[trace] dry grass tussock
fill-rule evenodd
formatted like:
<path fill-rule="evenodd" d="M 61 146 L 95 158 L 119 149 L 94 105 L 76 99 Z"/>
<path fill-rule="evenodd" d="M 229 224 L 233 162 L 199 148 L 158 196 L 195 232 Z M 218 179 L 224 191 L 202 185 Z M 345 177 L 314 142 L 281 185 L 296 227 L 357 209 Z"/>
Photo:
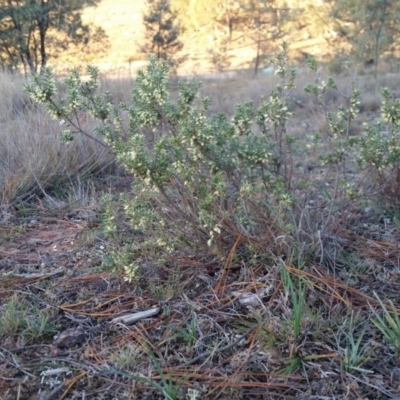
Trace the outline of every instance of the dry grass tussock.
<path fill-rule="evenodd" d="M 53 399 L 344 399 L 400 399 L 400 357 L 399 208 L 386 206 L 400 195 L 398 171 L 395 179 L 379 176 L 384 202 L 345 202 L 332 206 L 328 194 L 334 184 L 334 171 L 322 165 L 316 154 L 308 147 L 316 131 L 327 134 L 324 110 L 313 98 L 304 94 L 303 87 L 314 77 L 303 71 L 293 92 L 290 105 L 293 117 L 286 128 L 299 139 L 293 164 L 297 180 L 293 186 L 296 195 L 306 183 L 311 187 L 303 204 L 289 216 L 271 212 L 263 237 L 244 237 L 228 219 L 222 226 L 232 239 L 222 252 L 174 253 L 158 265 L 152 261 L 160 255 L 157 249 L 140 248 L 141 239 L 126 220 L 118 191 L 133 196 L 129 189 L 134 177 L 105 167 L 113 160 L 105 148 L 81 136 L 68 145 L 60 140 L 60 123 L 50 119 L 42 108 L 34 104 L 22 89 L 23 78 L 1 75 L 0 89 L 3 94 L 0 106 L 0 202 L 18 207 L 13 215 L 0 214 L 0 396 L 6 400 L 28 398 Z M 212 111 L 233 115 L 236 104 L 251 100 L 257 103 L 276 86 L 275 75 L 252 77 L 243 73 L 222 81 L 204 80 L 201 92 L 212 99 Z M 364 134 L 365 124 L 371 124 L 379 117 L 380 95 L 368 74 L 359 77 L 362 113 L 352 129 L 355 136 Z M 109 90 L 114 101 L 128 101 L 134 82 L 128 79 L 113 80 L 103 77 L 102 88 Z M 337 107 L 348 93 L 353 77 L 349 74 L 337 78 L 339 91 L 327 91 L 322 101 L 328 107 Z M 109 193 L 113 208 L 112 219 L 119 229 L 112 235 L 106 235 L 102 211 L 105 207 L 102 193 Z M 130 283 L 124 280 L 124 269 L 133 258 L 142 261 L 136 279 Z M 361 174 L 350 160 L 344 174 L 362 185 Z M 150 311 L 150 316 L 131 324 L 123 317 L 143 311 Z M 92 133 L 93 123 L 83 113 L 80 120 L 87 131 Z M 330 152 L 330 142 L 322 140 L 318 152 Z M 397 86 L 394 79 L 380 78 L 387 85 Z M 67 208 L 57 211 L 51 206 L 58 202 Z"/>
<path fill-rule="evenodd" d="M 66 188 L 78 179 L 84 179 L 91 174 L 98 173 L 107 168 L 112 160 L 107 149 L 82 137 L 78 137 L 72 145 L 67 145 L 60 140 L 60 122 L 52 120 L 43 109 L 36 106 L 23 89 L 25 81 L 22 77 L 0 73 L 0 87 L 2 95 L 0 102 L 1 127 L 0 132 L 0 203 L 14 203 L 33 199 L 37 196 L 43 197 L 47 193 L 66 192 Z"/>

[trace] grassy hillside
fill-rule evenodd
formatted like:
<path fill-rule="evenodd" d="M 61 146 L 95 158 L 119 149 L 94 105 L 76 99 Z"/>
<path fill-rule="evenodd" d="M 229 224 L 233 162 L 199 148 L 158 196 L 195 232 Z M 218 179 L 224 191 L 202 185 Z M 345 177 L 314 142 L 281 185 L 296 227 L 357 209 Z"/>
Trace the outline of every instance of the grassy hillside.
<path fill-rule="evenodd" d="M 106 54 L 94 61 L 100 68 L 108 70 L 122 68 L 129 68 L 129 59 L 134 59 L 137 53 L 143 33 L 142 14 L 145 2 L 140 0 L 139 1 L 119 0 L 102 0 L 98 7 L 86 9 L 84 13 L 84 19 L 87 23 L 97 25 L 103 28 L 108 36 L 110 43 L 110 47 Z"/>
<path fill-rule="evenodd" d="M 134 1 L 124 0 L 102 0 L 98 6 L 86 9 L 83 14 L 85 22 L 97 25 L 103 28 L 108 36 L 110 46 L 105 53 L 91 58 L 90 62 L 96 64 L 104 71 L 113 71 L 117 74 L 133 73 L 145 64 L 146 57 L 140 52 L 140 46 L 143 41 L 144 29 L 142 22 L 142 16 L 145 4 L 143 0 Z M 183 74 L 202 74 L 216 71 L 216 66 L 213 62 L 211 53 L 215 50 L 217 45 L 215 33 L 201 28 L 194 30 L 188 30 L 182 33 L 181 39 L 185 46 L 179 54 L 187 59 L 181 64 L 178 73 Z M 236 69 L 251 68 L 253 59 L 256 53 L 255 47 L 249 39 L 239 31 L 234 34 L 241 39 L 235 40 L 227 56 L 229 60 L 229 69 Z M 290 39 L 291 57 L 298 56 L 305 52 L 316 55 L 323 56 L 327 51 L 327 43 L 321 34 L 310 38 L 308 31 L 297 32 Z M 59 69 L 82 64 L 82 58 L 68 56 L 57 60 L 55 65 Z M 81 55 L 85 60 L 85 54 Z"/>

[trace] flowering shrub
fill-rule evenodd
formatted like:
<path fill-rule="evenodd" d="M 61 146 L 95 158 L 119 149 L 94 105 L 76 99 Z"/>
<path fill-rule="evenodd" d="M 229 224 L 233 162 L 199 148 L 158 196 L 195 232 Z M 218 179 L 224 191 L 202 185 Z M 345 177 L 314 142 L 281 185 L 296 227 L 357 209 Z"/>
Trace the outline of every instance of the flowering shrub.
<path fill-rule="evenodd" d="M 179 84 L 179 93 L 175 102 L 170 99 L 170 86 L 167 62 L 151 59 L 147 67 L 138 73 L 131 104 L 114 104 L 109 93 L 99 93 L 98 69 L 88 66 L 89 80 L 84 81 L 76 69 L 65 81 L 66 91 L 64 98 L 59 98 L 55 79 L 50 68 L 44 69 L 43 73 L 34 77 L 34 84 L 26 87 L 34 101 L 44 104 L 51 116 L 67 123 L 68 128 L 62 135 L 65 141 L 71 141 L 78 132 L 99 140 L 97 136 L 82 130 L 79 124 L 79 117 L 82 112 L 88 113 L 99 122 L 97 132 L 108 146 L 113 150 L 118 161 L 136 177 L 132 194 L 123 196 L 124 210 L 134 230 L 141 239 L 140 248 L 153 249 L 158 260 L 177 250 L 198 251 L 207 247 L 219 252 L 230 248 L 239 235 L 249 241 L 270 237 L 276 247 L 278 236 L 287 246 L 291 236 L 299 242 L 299 234 L 305 231 L 312 247 L 314 231 L 320 229 L 327 214 L 323 207 L 304 223 L 304 215 L 311 212 L 307 205 L 309 184 L 305 185 L 297 176 L 294 163 L 296 138 L 288 133 L 287 125 L 292 115 L 290 107 L 290 94 L 295 85 L 295 71 L 288 70 L 285 50 L 274 59 L 279 82 L 275 90 L 263 99 L 259 107 L 250 102 L 238 105 L 233 116 L 211 113 L 209 98 L 199 98 L 199 82 L 184 82 Z M 322 145 L 330 149 L 319 157 L 323 164 L 334 167 L 333 184 L 329 196 L 330 201 L 326 208 L 331 214 L 343 199 L 354 199 L 361 190 L 346 178 L 345 168 L 351 160 L 380 172 L 398 165 L 400 154 L 398 144 L 399 108 L 398 100 L 391 100 L 388 91 L 383 92 L 382 122 L 368 129 L 365 137 L 352 137 L 350 128 L 353 120 L 357 117 L 360 101 L 360 91 L 354 87 L 345 104 L 335 111 L 325 110 L 330 133 Z M 320 99 L 326 88 L 336 88 L 335 82 L 330 78 L 307 86 L 305 90 Z M 383 138 L 383 125 L 391 126 L 388 138 Z M 111 216 L 107 221 L 107 231 L 114 232 Z M 310 59 L 310 68 L 316 72 L 317 64 Z M 316 143 L 323 139 L 316 135 Z M 275 249 L 278 254 L 283 250 Z"/>

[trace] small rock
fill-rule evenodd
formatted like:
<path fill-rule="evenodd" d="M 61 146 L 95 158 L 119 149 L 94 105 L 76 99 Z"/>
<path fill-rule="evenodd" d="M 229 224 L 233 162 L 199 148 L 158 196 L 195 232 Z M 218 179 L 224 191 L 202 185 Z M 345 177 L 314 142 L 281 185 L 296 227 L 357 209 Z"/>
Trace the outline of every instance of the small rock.
<path fill-rule="evenodd" d="M 80 327 L 76 327 L 78 328 L 70 328 L 62 332 L 54 342 L 54 345 L 60 348 L 68 348 L 73 347 L 73 346 L 82 344 L 85 341 L 86 337 L 84 329 Z"/>

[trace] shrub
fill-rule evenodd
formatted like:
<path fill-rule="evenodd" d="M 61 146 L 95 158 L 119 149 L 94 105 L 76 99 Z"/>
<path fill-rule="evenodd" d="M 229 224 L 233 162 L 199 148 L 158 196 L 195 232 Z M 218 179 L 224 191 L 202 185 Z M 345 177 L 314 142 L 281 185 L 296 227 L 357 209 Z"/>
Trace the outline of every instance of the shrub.
<path fill-rule="evenodd" d="M 121 164 L 136 177 L 133 192 L 123 197 L 124 209 L 135 233 L 132 241 L 141 241 L 134 247 L 152 251 L 159 263 L 174 251 L 204 252 L 207 248 L 217 254 L 225 254 L 233 245 L 256 243 L 267 253 L 282 257 L 290 257 L 297 252 L 323 257 L 321 238 L 332 229 L 334 213 L 340 213 L 344 202 L 354 201 L 362 192 L 355 174 L 348 175 L 348 164 L 372 167 L 380 178 L 383 171 L 398 165 L 397 135 L 398 117 L 388 95 L 384 93 L 383 117 L 393 128 L 389 139 L 382 141 L 382 126 L 378 124 L 370 129 L 366 137 L 353 137 L 350 125 L 357 116 L 360 102 L 360 93 L 355 85 L 335 112 L 323 108 L 330 132 L 325 136 L 314 134 L 314 140 L 301 147 L 297 138 L 289 134 L 291 91 L 295 86 L 295 70 L 288 70 L 285 50 L 274 58 L 279 83 L 269 96 L 264 97 L 259 107 L 250 102 L 238 105 L 233 116 L 212 113 L 209 99 L 199 97 L 200 82 L 183 82 L 179 84 L 177 100 L 171 100 L 167 63 L 161 60 L 151 59 L 146 69 L 139 72 L 131 104 L 113 102 L 109 92 L 99 93 L 98 69 L 88 66 L 89 80 L 84 81 L 76 69 L 65 82 L 66 92 L 65 98 L 58 98 L 55 79 L 50 68 L 46 68 L 27 89 L 33 99 L 44 105 L 53 117 L 65 120 L 76 132 L 80 131 L 77 119 L 83 110 L 99 121 L 97 130 L 113 151 Z M 297 161 L 305 158 L 314 151 L 318 151 L 320 162 L 327 168 L 323 181 L 313 178 L 310 171 L 296 167 Z M 328 88 L 337 90 L 334 79 L 322 80 L 318 78 L 304 89 L 314 95 L 324 108 L 323 95 Z M 61 134 L 66 141 L 72 141 L 75 135 L 71 129 Z M 317 74 L 318 67 L 315 61 L 309 59 L 309 67 Z"/>

